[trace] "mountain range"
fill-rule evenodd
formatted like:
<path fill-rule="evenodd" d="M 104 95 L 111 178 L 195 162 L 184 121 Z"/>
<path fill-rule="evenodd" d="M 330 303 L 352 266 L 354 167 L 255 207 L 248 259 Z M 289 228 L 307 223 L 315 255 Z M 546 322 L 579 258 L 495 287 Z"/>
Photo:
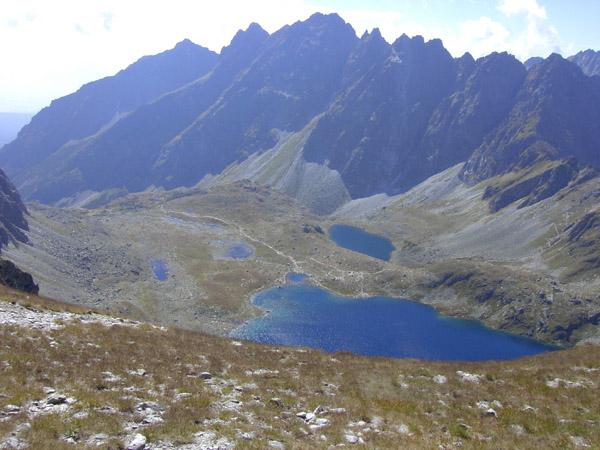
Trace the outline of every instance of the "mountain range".
<path fill-rule="evenodd" d="M 83 86 L 79 91 L 55 101 L 38 113 L 13 142 L 0 149 L 0 163 L 27 200 L 66 205 L 102 192 L 106 199 L 155 187 L 171 188 L 194 185 L 284 146 L 290 147 L 302 175 L 295 174 L 295 186 L 284 183 L 295 194 L 305 191 L 306 180 L 325 179 L 339 195 L 324 206 L 312 200 L 316 211 L 330 212 L 346 200 L 382 193 L 392 195 L 404 192 L 433 175 L 466 160 L 460 178 L 470 184 L 547 161 L 563 161 L 560 167 L 523 186 L 505 186 L 505 199 L 526 199 L 530 203 L 549 196 L 579 178 L 593 176 L 600 163 L 600 77 L 586 75 L 598 70 L 598 53 L 583 52 L 567 60 L 556 54 L 524 65 L 508 53 L 494 53 L 476 60 L 469 53 L 454 59 L 440 41 L 402 35 L 390 45 L 377 29 L 358 38 L 351 26 L 336 14 L 315 14 L 305 21 L 294 23 L 268 35 L 257 23 L 238 33 L 219 55 L 186 40 L 160 55 L 145 57 L 115 75 Z M 281 177 L 270 181 L 281 184 Z"/>

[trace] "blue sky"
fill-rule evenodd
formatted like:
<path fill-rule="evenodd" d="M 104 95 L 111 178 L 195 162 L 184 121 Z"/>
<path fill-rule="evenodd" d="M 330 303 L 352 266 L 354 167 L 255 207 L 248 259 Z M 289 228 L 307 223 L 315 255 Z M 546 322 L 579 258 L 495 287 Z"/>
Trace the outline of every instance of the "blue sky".
<path fill-rule="evenodd" d="M 251 0 L 25 0 L 0 0 L 0 57 L 3 69 L 0 73 L 0 111 L 35 112 L 49 103 L 51 99 L 70 93 L 86 82 L 112 74 L 144 55 L 159 52 L 186 38 L 217 51 L 228 42 L 236 31 L 255 21 L 271 32 L 286 24 L 305 19 L 314 11 L 337 12 L 354 27 L 359 35 L 366 29 L 380 28 L 385 38 L 391 42 L 403 33 L 441 39 L 452 54 L 458 57 L 467 50 L 477 57 L 493 51 L 508 51 L 523 59 L 532 56 L 546 56 L 555 50 L 567 56 L 587 48 L 600 49 L 600 0 Z"/>

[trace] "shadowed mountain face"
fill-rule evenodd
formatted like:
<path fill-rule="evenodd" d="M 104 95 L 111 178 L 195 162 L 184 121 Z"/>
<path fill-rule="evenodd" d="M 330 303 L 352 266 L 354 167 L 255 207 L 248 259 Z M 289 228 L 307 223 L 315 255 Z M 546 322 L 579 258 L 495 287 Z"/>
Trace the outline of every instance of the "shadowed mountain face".
<path fill-rule="evenodd" d="M 522 169 L 544 160 L 575 158 L 581 163 L 600 168 L 600 78 L 585 76 L 577 66 L 557 55 L 552 55 L 545 61 L 535 66 L 528 72 L 527 77 L 516 98 L 516 102 L 508 115 L 485 140 L 481 146 L 475 151 L 465 166 L 461 176 L 466 181 L 477 182 L 495 175 Z"/>
<path fill-rule="evenodd" d="M 26 241 L 27 239 L 24 232 L 28 230 L 28 225 L 25 217 L 26 209 L 16 189 L 2 170 L 0 170 L 0 248 L 6 245 L 10 240 Z"/>
<path fill-rule="evenodd" d="M 165 54 L 143 59 L 116 76 L 86 85 L 80 91 L 57 101 L 37 115 L 13 143 L 3 149 L 0 158 L 25 198 L 52 203 L 90 191 L 120 190 L 134 192 L 153 186 L 173 187 L 194 185 L 208 175 L 221 173 L 226 167 L 278 146 L 291 134 L 306 130 L 296 154 L 314 168 L 323 167 L 343 180 L 343 188 L 354 198 L 380 193 L 394 194 L 405 191 L 435 174 L 467 159 L 461 178 L 472 183 L 513 170 L 521 170 L 543 160 L 571 161 L 567 166 L 578 172 L 580 163 L 600 167 L 597 150 L 600 139 L 600 78 L 586 77 L 576 65 L 555 55 L 525 66 L 508 54 L 497 52 L 475 61 L 469 54 L 455 60 L 439 41 L 403 35 L 390 45 L 376 29 L 358 39 L 352 28 L 337 15 L 315 14 L 305 21 L 285 27 L 271 35 L 255 24 L 239 32 L 219 56 L 185 41 Z M 551 180 L 571 171 L 554 171 Z"/>
<path fill-rule="evenodd" d="M 73 94 L 55 100 L 35 116 L 29 125 L 22 130 L 16 140 L 3 148 L 0 157 L 2 166 L 10 176 L 18 180 L 25 179 L 23 175 L 30 167 L 43 161 L 68 141 L 79 139 L 92 135 L 121 115 L 128 113 L 166 93 L 200 77 L 210 70 L 216 61 L 216 53 L 185 40 L 176 45 L 173 49 L 154 56 L 145 56 L 118 74 L 85 85 Z"/>

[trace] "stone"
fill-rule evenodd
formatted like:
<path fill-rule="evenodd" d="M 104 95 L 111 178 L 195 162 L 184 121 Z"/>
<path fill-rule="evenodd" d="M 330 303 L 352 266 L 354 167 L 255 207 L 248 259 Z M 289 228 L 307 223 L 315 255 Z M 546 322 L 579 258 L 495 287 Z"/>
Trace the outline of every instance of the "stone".
<path fill-rule="evenodd" d="M 67 397 L 63 395 L 57 394 L 53 394 L 47 398 L 46 402 L 51 405 L 59 405 L 66 404 L 67 402 Z"/>
<path fill-rule="evenodd" d="M 285 446 L 282 442 L 273 440 L 269 440 L 268 443 L 269 448 L 271 448 L 277 450 L 285 450 Z"/>
<path fill-rule="evenodd" d="M 19 414 L 21 408 L 19 406 L 10 404 L 4 407 L 4 412 L 9 415 Z"/>
<path fill-rule="evenodd" d="M 410 434 L 410 430 L 408 426 L 405 424 L 400 424 L 397 428 L 397 432 L 400 434 L 406 435 Z"/>
<path fill-rule="evenodd" d="M 146 448 L 146 444 L 147 440 L 145 436 L 141 434 L 137 434 L 132 437 L 132 438 L 127 445 L 126 450 L 142 450 Z"/>
<path fill-rule="evenodd" d="M 457 371 L 456 373 L 463 382 L 475 383 L 478 384 L 483 378 L 483 376 L 478 374 L 473 374 L 466 372 L 461 371 Z"/>
<path fill-rule="evenodd" d="M 488 417 L 497 417 L 497 412 L 492 408 L 488 408 L 484 413 L 485 416 Z"/>
<path fill-rule="evenodd" d="M 575 448 L 576 447 L 589 448 L 590 446 L 585 440 L 583 437 L 579 436 L 570 436 L 569 439 Z"/>
<path fill-rule="evenodd" d="M 433 381 L 437 384 L 446 384 L 447 382 L 447 377 L 446 377 L 442 375 L 436 375 L 433 377 Z"/>
<path fill-rule="evenodd" d="M 207 372 L 201 372 L 199 376 L 201 379 L 205 380 L 209 380 L 213 378 L 213 375 L 211 373 Z"/>
<path fill-rule="evenodd" d="M 359 442 L 359 437 L 353 434 L 346 434 L 345 437 L 346 441 L 351 444 L 355 444 Z"/>
<path fill-rule="evenodd" d="M 283 403 L 281 399 L 279 398 L 272 398 L 268 401 L 273 405 L 274 405 L 278 407 L 283 407 Z M 308 414 L 307 415 L 308 417 Z"/>
<path fill-rule="evenodd" d="M 318 418 L 314 420 L 314 421 L 309 427 L 312 431 L 328 426 L 330 423 L 329 419 L 323 418 Z"/>

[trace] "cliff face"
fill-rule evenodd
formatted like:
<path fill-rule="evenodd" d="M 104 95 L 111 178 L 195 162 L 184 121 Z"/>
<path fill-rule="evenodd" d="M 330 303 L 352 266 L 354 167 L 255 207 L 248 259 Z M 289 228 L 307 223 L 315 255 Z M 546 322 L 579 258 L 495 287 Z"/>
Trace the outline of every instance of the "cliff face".
<path fill-rule="evenodd" d="M 575 63 L 580 66 L 584 73 L 589 76 L 600 75 L 600 52 L 589 49 L 578 53 L 568 58 L 570 61 Z"/>
<path fill-rule="evenodd" d="M 91 83 L 40 112 L 13 142 L 0 151 L 0 166 L 6 167 L 25 199 L 53 204 L 97 191 L 140 192 L 151 186 L 170 188 L 194 185 L 207 176 L 220 174 L 229 166 L 277 148 L 288 135 L 312 127 L 298 152 L 306 162 L 336 173 L 352 198 L 405 192 L 422 181 L 461 162 L 468 161 L 460 178 L 471 184 L 502 174 L 522 170 L 543 161 L 576 160 L 577 164 L 600 167 L 600 77 L 587 77 L 577 64 L 556 55 L 522 64 L 507 53 L 494 53 L 475 61 L 469 53 L 454 59 L 439 41 L 403 35 L 390 45 L 377 29 L 358 38 L 351 26 L 336 14 L 315 14 L 306 20 L 286 26 L 270 35 L 256 23 L 239 32 L 218 56 L 185 40 L 166 53 L 143 59 L 113 77 Z M 518 187 L 520 192 L 534 182 Z"/>
<path fill-rule="evenodd" d="M 25 217 L 26 213 L 26 209 L 16 189 L 2 170 L 0 170 L 0 249 L 12 240 L 17 241 L 27 241 L 25 233 L 28 229 L 28 225 Z"/>
<path fill-rule="evenodd" d="M 10 242 L 27 242 L 27 236 L 25 233 L 28 229 L 28 224 L 26 218 L 27 211 L 16 189 L 2 170 L 0 170 L 0 250 Z M 35 284 L 31 275 L 21 270 L 11 262 L 6 260 L 0 259 L 0 283 L 9 287 L 23 291 L 37 294 L 39 290 L 38 286 Z"/>
<path fill-rule="evenodd" d="M 600 77 L 588 77 L 575 65 L 555 54 L 543 62 L 531 68 L 516 98 L 516 102 L 507 116 L 485 140 L 483 144 L 475 151 L 467 163 L 462 173 L 462 178 L 469 182 L 477 182 L 495 175 L 522 169 L 544 160 L 555 159 L 576 158 L 580 163 L 600 167 L 600 106 Z"/>

